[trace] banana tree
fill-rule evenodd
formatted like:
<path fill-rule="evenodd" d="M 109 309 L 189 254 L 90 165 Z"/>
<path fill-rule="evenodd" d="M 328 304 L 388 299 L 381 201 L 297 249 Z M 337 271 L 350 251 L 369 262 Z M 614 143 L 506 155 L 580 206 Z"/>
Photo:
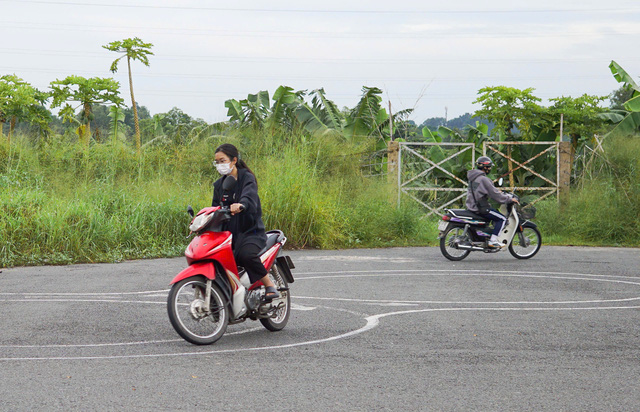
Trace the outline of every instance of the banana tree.
<path fill-rule="evenodd" d="M 301 125 L 308 133 L 315 134 L 319 134 L 336 133 L 342 135 L 344 134 L 345 117 L 334 102 L 327 98 L 324 89 L 322 88 L 311 91 L 308 95 L 313 96 L 310 104 L 304 101 L 300 101 L 299 105 L 295 109 L 295 114 L 296 118 Z"/>
<path fill-rule="evenodd" d="M 389 117 L 388 114 L 381 104 L 382 100 L 382 90 L 375 87 L 363 87 L 363 93 L 362 97 L 358 103 L 349 113 L 344 130 L 344 135 L 349 141 L 358 138 L 365 138 L 373 136 L 383 138 L 382 130 L 382 126 Z"/>
<path fill-rule="evenodd" d="M 615 79 L 620 83 L 624 83 L 625 87 L 633 90 L 632 97 L 624 103 L 624 110 L 615 110 L 600 115 L 603 119 L 608 120 L 616 125 L 609 133 L 619 133 L 627 135 L 632 135 L 637 134 L 640 130 L 640 88 L 631 76 L 618 64 L 612 60 L 609 67 Z"/>

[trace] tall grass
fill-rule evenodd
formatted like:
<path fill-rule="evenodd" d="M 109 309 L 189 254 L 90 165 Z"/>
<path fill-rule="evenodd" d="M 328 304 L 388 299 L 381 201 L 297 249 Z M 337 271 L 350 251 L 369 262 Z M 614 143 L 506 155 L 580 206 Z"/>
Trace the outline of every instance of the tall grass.
<path fill-rule="evenodd" d="M 224 137 L 211 136 L 188 146 L 177 145 L 149 146 L 139 159 L 130 146 L 117 142 L 93 145 L 87 149 L 56 136 L 37 147 L 20 137 L 15 137 L 11 144 L 0 144 L 0 266 L 114 261 L 137 258 L 179 256 L 188 242 L 186 205 L 191 204 L 195 209 L 210 205 L 213 181 L 219 177 L 212 163 L 215 148 L 224 141 L 238 145 L 242 155 L 257 176 L 263 208 L 263 218 L 268 229 L 278 228 L 284 231 L 289 240 L 288 246 L 330 248 L 424 244 L 424 238 L 415 223 L 421 212 L 409 205 L 398 210 L 390 200 L 393 190 L 385 182 L 362 178 L 359 172 L 359 154 L 365 149 L 362 144 L 348 143 L 336 137 L 306 141 L 301 135 L 251 134 L 237 132 Z"/>
<path fill-rule="evenodd" d="M 554 243 L 579 245 L 640 246 L 640 138 L 634 137 L 612 136 L 605 141 L 605 152 L 595 157 L 588 170 L 572 190 L 569 203 L 561 209 L 554 200 L 543 203 L 538 210 L 540 229 L 550 234 Z"/>

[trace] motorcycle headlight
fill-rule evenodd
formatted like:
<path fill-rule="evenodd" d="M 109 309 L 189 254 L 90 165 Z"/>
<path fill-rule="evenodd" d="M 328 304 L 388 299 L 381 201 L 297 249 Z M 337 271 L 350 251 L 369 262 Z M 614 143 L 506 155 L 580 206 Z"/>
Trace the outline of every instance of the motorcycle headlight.
<path fill-rule="evenodd" d="M 203 212 L 203 214 L 196 216 L 189 227 L 190 232 L 197 232 L 207 225 L 213 215 L 212 213 L 210 214 L 204 214 Z"/>

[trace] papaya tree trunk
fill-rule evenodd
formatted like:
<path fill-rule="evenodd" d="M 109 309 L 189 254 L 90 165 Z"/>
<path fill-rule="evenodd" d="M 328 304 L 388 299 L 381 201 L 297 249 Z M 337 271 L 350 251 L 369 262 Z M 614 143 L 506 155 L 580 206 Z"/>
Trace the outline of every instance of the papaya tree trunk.
<path fill-rule="evenodd" d="M 84 103 L 84 112 L 86 120 L 86 125 L 83 131 L 83 145 L 88 149 L 89 145 L 91 135 L 90 122 L 91 108 L 91 104 L 89 103 Z"/>
<path fill-rule="evenodd" d="M 140 132 L 138 115 L 137 106 L 135 101 L 133 88 L 132 75 L 130 62 L 130 58 L 131 57 L 127 56 L 127 60 L 129 77 L 129 81 L 131 98 L 134 117 L 134 123 L 136 139 L 136 150 L 139 156 L 141 150 L 141 139 Z"/>
<path fill-rule="evenodd" d="M 4 137 L 3 132 L 4 125 L 6 121 L 6 118 L 4 114 L 0 111 L 0 138 Z"/>
<path fill-rule="evenodd" d="M 13 135 L 13 133 L 15 129 L 16 121 L 17 121 L 16 116 L 12 116 L 10 120 L 9 138 L 9 142 L 10 141 Z"/>

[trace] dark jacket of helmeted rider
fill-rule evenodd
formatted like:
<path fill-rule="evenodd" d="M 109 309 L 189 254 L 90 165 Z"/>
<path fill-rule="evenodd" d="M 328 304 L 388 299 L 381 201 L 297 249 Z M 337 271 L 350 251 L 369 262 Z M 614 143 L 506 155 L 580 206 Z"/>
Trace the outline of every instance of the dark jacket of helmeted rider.
<path fill-rule="evenodd" d="M 494 223 L 494 228 L 488 245 L 499 248 L 498 237 L 506 222 L 506 217 L 497 210 L 490 207 L 489 198 L 490 198 L 501 204 L 510 202 L 513 198 L 509 195 L 502 192 L 496 188 L 491 180 L 487 175 L 490 171 L 493 163 L 489 157 L 481 156 L 476 163 L 478 169 L 469 170 L 467 174 L 469 183 L 466 204 L 467 209 Z"/>

